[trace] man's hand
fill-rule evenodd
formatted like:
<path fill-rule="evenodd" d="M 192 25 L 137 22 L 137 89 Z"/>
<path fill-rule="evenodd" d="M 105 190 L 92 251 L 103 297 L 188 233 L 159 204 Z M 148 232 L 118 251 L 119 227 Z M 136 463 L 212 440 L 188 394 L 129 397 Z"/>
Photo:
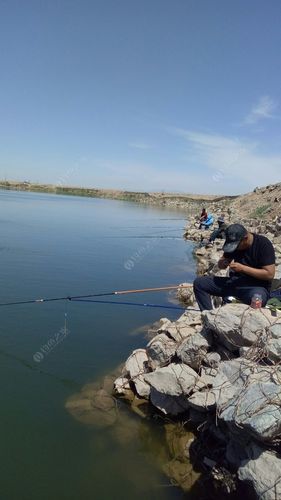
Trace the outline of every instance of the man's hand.
<path fill-rule="evenodd" d="M 225 269 L 229 266 L 231 259 L 225 257 L 221 257 L 218 262 L 218 268 L 221 269 Z"/>
<path fill-rule="evenodd" d="M 275 264 L 264 266 L 261 269 L 253 268 L 249 266 L 241 264 L 242 263 L 235 262 L 232 260 L 229 266 L 230 269 L 238 273 L 243 273 L 256 279 L 265 280 L 271 281 L 274 277 L 275 273 Z"/>
<path fill-rule="evenodd" d="M 241 273 L 245 272 L 245 266 L 242 264 L 233 260 L 232 260 L 230 264 L 229 263 L 229 268 L 233 271 L 239 273 Z"/>

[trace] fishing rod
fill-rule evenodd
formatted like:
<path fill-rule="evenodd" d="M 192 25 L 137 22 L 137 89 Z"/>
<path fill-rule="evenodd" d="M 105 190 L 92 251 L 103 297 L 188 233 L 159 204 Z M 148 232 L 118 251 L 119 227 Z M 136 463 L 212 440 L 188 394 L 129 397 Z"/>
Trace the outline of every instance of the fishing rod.
<path fill-rule="evenodd" d="M 93 303 L 102 304 L 124 305 L 129 306 L 149 307 L 154 308 L 174 309 L 175 310 L 184 310 L 182 311 L 191 310 L 198 311 L 198 309 L 184 308 L 185 307 L 175 306 L 167 306 L 159 304 L 142 303 L 130 302 L 110 301 L 102 300 L 82 299 L 73 299 L 73 302 Z"/>
<path fill-rule="evenodd" d="M 21 301 L 7 302 L 0 303 L 0 307 L 4 306 L 23 305 L 37 303 L 42 303 L 58 301 L 66 300 L 73 301 L 80 299 L 85 299 L 99 297 L 130 294 L 151 292 L 171 290 L 176 289 L 190 288 L 194 285 L 190 284 L 184 285 L 175 285 L 162 287 L 150 288 L 123 290 L 91 294 L 83 295 L 69 296 L 45 298 L 34 299 Z"/>

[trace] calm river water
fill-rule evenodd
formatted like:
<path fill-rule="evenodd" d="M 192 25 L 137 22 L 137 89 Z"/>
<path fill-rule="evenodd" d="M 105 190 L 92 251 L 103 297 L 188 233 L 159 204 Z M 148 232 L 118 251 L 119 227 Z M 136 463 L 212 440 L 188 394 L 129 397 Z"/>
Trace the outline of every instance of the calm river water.
<path fill-rule="evenodd" d="M 0 454 L 1 500 L 97 500 L 125 499 L 168 500 L 184 498 L 178 489 L 171 487 L 157 463 L 161 448 L 161 439 L 156 428 L 138 419 L 135 439 L 122 442 L 107 431 L 83 425 L 75 420 L 65 409 L 65 401 L 85 384 L 105 375 L 126 359 L 133 349 L 144 346 L 146 341 L 139 328 L 164 316 L 174 320 L 182 311 L 116 305 L 69 303 L 63 301 L 1 308 L 0 359 L 1 399 Z M 190 280 L 195 276 L 191 245 L 182 240 L 185 213 L 125 202 L 22 192 L 0 191 L 1 263 L 0 302 L 46 297 L 84 294 L 125 289 L 161 286 Z M 171 296 L 166 292 L 122 297 L 124 301 L 145 302 L 172 305 Z M 51 339 L 53 348 L 48 352 L 44 352 L 44 347 Z M 68 334 L 62 339 L 60 335 L 66 325 Z"/>

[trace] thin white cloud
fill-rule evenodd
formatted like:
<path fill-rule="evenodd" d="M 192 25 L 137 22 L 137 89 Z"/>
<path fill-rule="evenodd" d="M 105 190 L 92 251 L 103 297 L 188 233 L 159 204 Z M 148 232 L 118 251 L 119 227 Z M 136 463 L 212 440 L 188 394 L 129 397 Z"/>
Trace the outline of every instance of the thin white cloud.
<path fill-rule="evenodd" d="M 237 194 L 251 191 L 255 187 L 281 181 L 281 153 L 276 155 L 266 154 L 258 142 L 252 142 L 244 138 L 175 128 L 169 128 L 168 132 L 175 137 L 184 145 L 185 152 L 183 157 L 181 145 L 179 149 L 181 156 L 173 160 L 169 168 L 166 160 L 165 168 L 159 159 L 157 163 L 151 162 L 130 162 L 126 160 L 111 160 L 103 158 L 93 158 L 87 162 L 91 165 L 91 174 L 81 171 L 81 184 L 89 184 L 96 187 L 150 192 L 155 191 L 206 194 Z"/>
<path fill-rule="evenodd" d="M 273 112 L 275 111 L 278 106 L 277 102 L 276 102 L 271 98 L 267 95 L 261 97 L 258 101 L 252 108 L 249 114 L 244 118 L 244 124 L 250 125 L 255 124 L 261 120 L 265 119 L 274 118 Z"/>
<path fill-rule="evenodd" d="M 146 150 L 151 149 L 151 146 L 143 142 L 130 142 L 129 145 L 129 147 L 136 149 Z"/>
<path fill-rule="evenodd" d="M 185 161 L 189 162 L 189 155 L 192 159 L 193 166 L 200 165 L 204 176 L 204 169 L 212 173 L 209 179 L 224 182 L 232 180 L 233 186 L 245 186 L 245 191 L 251 189 L 257 185 L 263 185 L 280 181 L 281 173 L 281 155 L 267 155 L 259 151 L 259 144 L 240 139 L 214 134 L 178 129 L 170 129 L 179 136 L 183 137 L 187 141 L 188 149 Z"/>

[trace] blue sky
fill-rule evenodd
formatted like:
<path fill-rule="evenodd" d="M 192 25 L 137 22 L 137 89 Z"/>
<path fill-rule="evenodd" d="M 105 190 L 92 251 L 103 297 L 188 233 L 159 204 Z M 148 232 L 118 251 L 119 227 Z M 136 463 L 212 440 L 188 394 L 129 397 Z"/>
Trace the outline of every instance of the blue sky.
<path fill-rule="evenodd" d="M 141 0 L 19 0 L 0 0 L 0 178 L 60 184 L 133 190 L 236 194 L 251 191 L 254 187 L 281 181 L 281 56 L 281 4 L 279 0 Z"/>

